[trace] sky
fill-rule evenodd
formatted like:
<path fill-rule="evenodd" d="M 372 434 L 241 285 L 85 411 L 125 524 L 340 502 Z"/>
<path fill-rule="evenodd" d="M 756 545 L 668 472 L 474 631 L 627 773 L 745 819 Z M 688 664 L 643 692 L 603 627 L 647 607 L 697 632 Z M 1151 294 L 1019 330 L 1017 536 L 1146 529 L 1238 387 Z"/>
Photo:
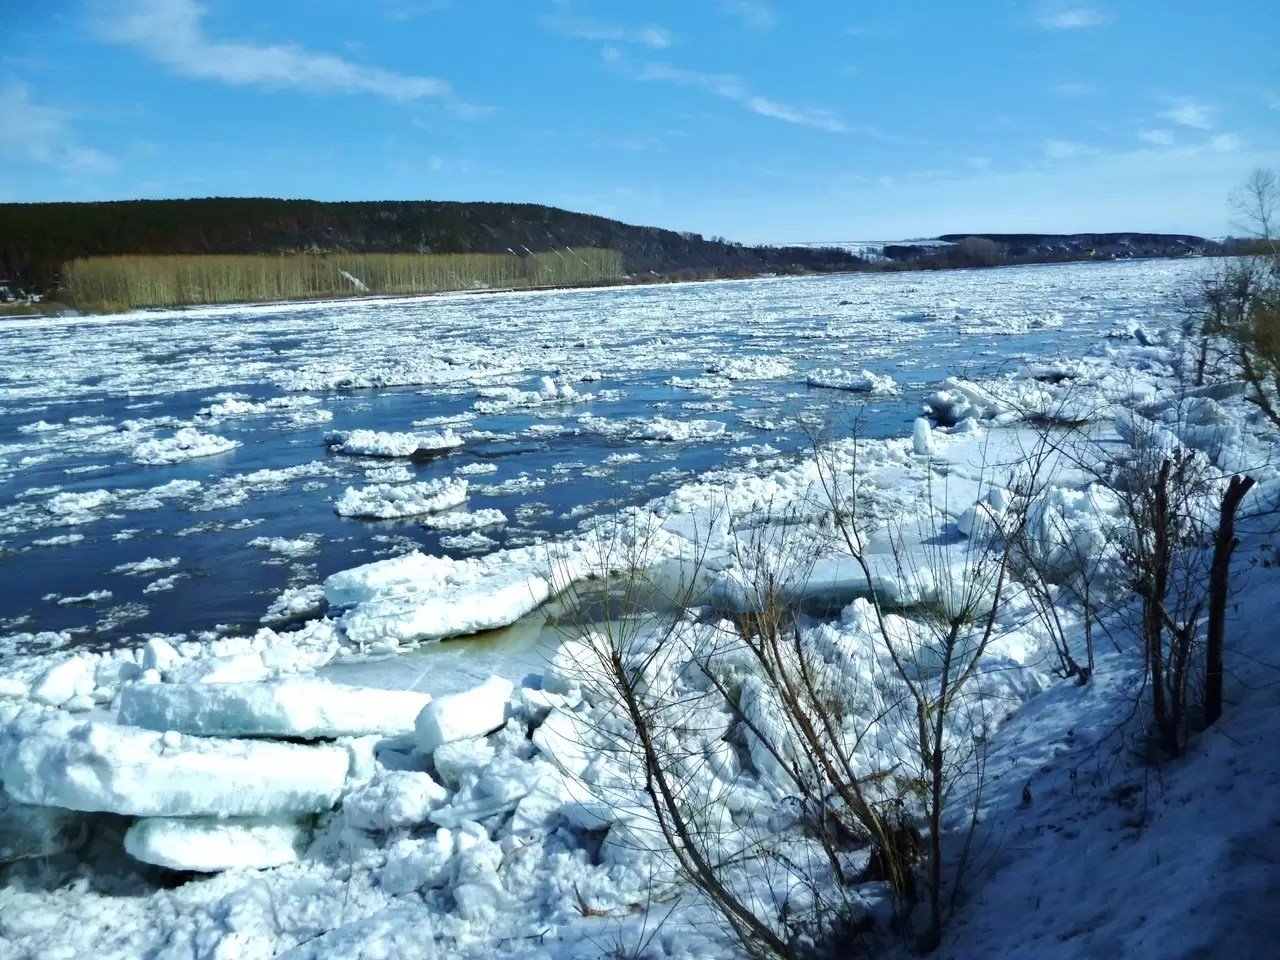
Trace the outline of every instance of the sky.
<path fill-rule="evenodd" d="M 1147 230 L 1218 236 L 1232 231 L 1229 192 L 1257 167 L 1280 167 L 1280 3 L 1275 0 L 901 0 L 895 3 L 828 0 L 653 0 L 644 4 L 591 0 L 0 0 L 0 202 L 209 196 L 282 196 L 333 200 L 430 199 L 534 202 L 748 242 L 887 240 L 960 232 Z"/>

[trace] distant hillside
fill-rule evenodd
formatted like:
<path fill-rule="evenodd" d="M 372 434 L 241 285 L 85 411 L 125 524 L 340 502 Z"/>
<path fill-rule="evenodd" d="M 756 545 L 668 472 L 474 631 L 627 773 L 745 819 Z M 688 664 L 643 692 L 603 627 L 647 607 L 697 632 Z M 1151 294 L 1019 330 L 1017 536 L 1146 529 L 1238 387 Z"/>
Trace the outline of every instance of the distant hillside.
<path fill-rule="evenodd" d="M 1045 234 L 958 233 L 941 235 L 938 240 L 956 244 L 967 238 L 978 238 L 998 244 L 1009 261 L 1051 261 L 1057 259 L 1103 258 L 1110 259 L 1164 257 L 1213 254 L 1221 249 L 1215 241 L 1193 235 L 1120 232 L 1116 233 Z"/>
<path fill-rule="evenodd" d="M 862 262 L 847 250 L 801 247 L 750 247 L 688 233 L 632 225 L 601 217 L 532 204 L 438 202 L 430 201 L 331 202 L 250 198 L 212 198 L 208 199 L 66 203 L 0 204 L 0 283 L 7 279 L 23 287 L 51 290 L 57 285 L 64 264 L 79 257 L 133 254 L 437 253 L 514 253 L 520 255 L 570 248 L 605 248 L 619 252 L 628 273 L 694 277 L 743 275 L 764 272 L 838 271 L 858 268 Z"/>

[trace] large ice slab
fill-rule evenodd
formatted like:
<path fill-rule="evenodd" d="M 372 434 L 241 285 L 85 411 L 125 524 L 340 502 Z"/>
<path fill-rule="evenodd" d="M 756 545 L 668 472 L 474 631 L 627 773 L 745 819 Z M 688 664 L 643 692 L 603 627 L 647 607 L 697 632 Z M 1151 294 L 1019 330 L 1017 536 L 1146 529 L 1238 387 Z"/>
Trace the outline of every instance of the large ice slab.
<path fill-rule="evenodd" d="M 345 787 L 350 760 L 345 748 L 236 740 L 214 740 L 96 722 L 78 722 L 67 714 L 26 710 L 0 728 L 0 777 L 8 794 L 18 801 L 85 811 L 98 811 L 140 816 L 272 816 L 321 812 L 333 808 Z"/>
<path fill-rule="evenodd" d="M 468 485 L 466 479 L 445 479 L 401 485 L 379 484 L 357 489 L 349 487 L 335 503 L 334 509 L 340 516 L 382 519 L 393 519 L 437 512 L 461 505 L 466 501 Z"/>
<path fill-rule="evenodd" d="M 257 818 L 235 819 L 209 818 L 150 818 L 137 821 L 124 835 L 124 849 L 134 858 L 147 863 L 172 869 L 210 873 L 239 868 L 252 869 L 270 868 L 294 861 L 309 837 L 309 829 L 296 820 L 288 818 Z"/>
<path fill-rule="evenodd" d="M 549 598 L 553 589 L 545 563 L 537 564 L 527 553 L 516 556 L 506 554 L 462 561 L 416 553 L 380 561 L 335 574 L 325 581 L 325 595 L 331 607 L 352 606 L 338 621 L 349 641 L 356 644 L 394 646 L 404 643 L 463 635 L 510 624 Z"/>
<path fill-rule="evenodd" d="M 263 682 L 138 684 L 126 686 L 120 696 L 119 723 L 153 730 L 222 737 L 261 736 L 313 739 L 373 735 L 399 736 L 413 732 L 416 717 L 429 702 L 431 696 L 411 691 L 373 689 L 335 684 L 313 678 Z"/>

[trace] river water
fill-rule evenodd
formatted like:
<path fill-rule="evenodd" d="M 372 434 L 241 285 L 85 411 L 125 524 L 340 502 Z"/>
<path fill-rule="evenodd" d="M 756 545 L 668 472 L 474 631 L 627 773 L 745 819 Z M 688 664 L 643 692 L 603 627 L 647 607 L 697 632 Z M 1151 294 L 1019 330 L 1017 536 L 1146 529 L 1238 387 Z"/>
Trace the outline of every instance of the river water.
<path fill-rule="evenodd" d="M 795 418 L 846 424 L 856 411 L 861 432 L 876 437 L 906 434 L 924 396 L 948 375 L 988 375 L 1026 361 L 1079 354 L 1135 329 L 1178 322 L 1203 261 L 1144 261 L 922 273 L 834 276 L 534 293 L 501 293 L 132 313 L 113 317 L 24 319 L 0 323 L 0 635 L 0 657 L 66 644 L 114 645 L 146 636 L 253 630 L 282 591 L 318 584 L 332 572 L 412 549 L 461 556 L 558 537 L 591 516 L 650 499 L 710 469 L 764 470 L 810 443 Z M 498 509 L 508 522 L 468 538 L 426 529 L 417 520 L 371 521 L 339 517 L 332 503 L 348 487 L 452 477 L 468 477 L 468 510 Z M 325 433 L 359 428 L 424 433 L 453 428 L 466 442 L 447 456 L 388 460 L 331 454 Z M 156 464 L 150 451 L 183 429 L 238 444 L 223 453 Z M 813 372 L 834 370 L 892 377 L 897 392 L 868 395 L 808 385 Z M 536 390 L 543 376 L 575 390 L 574 401 L 515 406 L 493 389 Z"/>

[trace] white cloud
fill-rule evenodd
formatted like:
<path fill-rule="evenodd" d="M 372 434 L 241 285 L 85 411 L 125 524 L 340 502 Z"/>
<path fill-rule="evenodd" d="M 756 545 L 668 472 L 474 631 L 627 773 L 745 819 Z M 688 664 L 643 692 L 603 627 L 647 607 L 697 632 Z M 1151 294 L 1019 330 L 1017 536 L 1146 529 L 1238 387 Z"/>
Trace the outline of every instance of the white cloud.
<path fill-rule="evenodd" d="M 1168 131 L 1160 129 L 1141 130 L 1137 135 L 1139 140 L 1156 145 L 1168 146 L 1174 144 L 1175 140 L 1173 134 Z"/>
<path fill-rule="evenodd" d="M 672 45 L 673 38 L 670 32 L 663 27 L 652 25 L 633 28 L 576 15 L 562 14 L 544 17 L 544 22 L 557 32 L 567 37 L 584 40 L 617 43 L 628 43 L 656 49 L 663 49 Z"/>
<path fill-rule="evenodd" d="M 837 114 L 824 108 L 786 104 L 753 92 L 741 78 L 727 74 L 709 74 L 661 63 L 651 63 L 643 65 L 631 74 L 634 79 L 649 82 L 664 82 L 679 86 L 702 89 L 719 97 L 739 104 L 759 115 L 835 133 L 849 132 L 849 128 Z M 605 51 L 606 60 L 618 61 L 617 51 Z"/>
<path fill-rule="evenodd" d="M 738 19 L 745 25 L 754 29 L 766 30 L 776 26 L 778 19 L 776 14 L 771 5 L 763 0 L 719 0 L 719 6 L 728 14 Z"/>
<path fill-rule="evenodd" d="M 1079 142 L 1060 139 L 1048 139 L 1043 144 L 1043 150 L 1046 157 L 1052 160 L 1059 160 L 1079 157 L 1091 152 L 1091 148 Z"/>
<path fill-rule="evenodd" d="M 1066 7 L 1055 6 L 1044 9 L 1035 20 L 1042 28 L 1052 30 L 1068 30 L 1095 27 L 1109 23 L 1111 16 L 1093 7 Z"/>
<path fill-rule="evenodd" d="M 0 157 L 21 161 L 54 166 L 67 173 L 85 175 L 114 172 L 119 166 L 113 157 L 80 143 L 72 131 L 70 114 L 58 107 L 33 102 L 29 85 L 14 81 L 0 89 L 0 129 L 5 133 L 0 139 Z"/>
<path fill-rule="evenodd" d="M 1181 100 L 1169 109 L 1161 112 L 1160 116 L 1178 125 L 1196 129 L 1209 129 L 1212 125 L 1212 112 L 1211 108 L 1200 102 L 1192 100 Z"/>
<path fill-rule="evenodd" d="M 450 84 L 437 78 L 404 74 L 351 62 L 335 55 L 311 50 L 291 44 L 265 44 L 216 40 L 207 35 L 204 23 L 205 10 L 193 0 L 98 0 L 95 27 L 104 39 L 134 47 L 178 75 L 236 86 L 257 86 L 320 93 L 367 94 L 398 102 L 436 100 L 463 115 L 473 115 L 483 109 L 458 101 Z"/>
<path fill-rule="evenodd" d="M 1212 151 L 1223 153 L 1234 152 L 1240 149 L 1242 145 L 1242 141 L 1240 137 L 1234 134 L 1227 133 L 1213 136 L 1208 142 L 1208 146 Z"/>

